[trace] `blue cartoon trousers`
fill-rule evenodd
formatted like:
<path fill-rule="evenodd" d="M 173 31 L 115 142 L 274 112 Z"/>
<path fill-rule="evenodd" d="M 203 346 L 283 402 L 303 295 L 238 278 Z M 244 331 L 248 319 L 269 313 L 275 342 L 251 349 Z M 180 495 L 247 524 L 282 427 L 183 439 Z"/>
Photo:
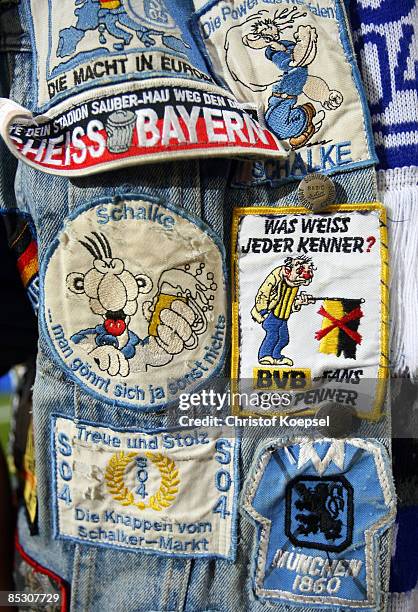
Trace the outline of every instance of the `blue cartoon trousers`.
<path fill-rule="evenodd" d="M 283 356 L 281 351 L 289 344 L 289 336 L 287 320 L 276 317 L 271 311 L 264 321 L 261 327 L 265 330 L 266 335 L 259 349 L 258 358 L 260 360 L 269 355 L 275 359 L 281 359 Z"/>
<path fill-rule="evenodd" d="M 281 98 L 273 95 L 269 98 L 268 107 L 265 116 L 265 122 L 268 127 L 278 138 L 287 139 L 291 137 L 297 136 L 304 132 L 307 125 L 307 115 L 305 110 L 299 106 L 294 107 L 297 102 L 297 97 L 285 98 Z"/>
<path fill-rule="evenodd" d="M 268 102 L 268 108 L 265 114 L 265 121 L 269 129 L 279 138 L 286 139 L 298 136 L 304 132 L 308 122 L 308 117 L 304 106 L 297 106 L 298 96 L 302 93 L 308 77 L 308 70 L 306 66 L 291 67 L 292 55 L 295 45 L 294 41 L 280 41 L 285 50 L 279 51 L 270 47 L 265 50 L 266 58 L 271 61 L 283 73 L 281 77 L 272 87 L 272 93 Z"/>

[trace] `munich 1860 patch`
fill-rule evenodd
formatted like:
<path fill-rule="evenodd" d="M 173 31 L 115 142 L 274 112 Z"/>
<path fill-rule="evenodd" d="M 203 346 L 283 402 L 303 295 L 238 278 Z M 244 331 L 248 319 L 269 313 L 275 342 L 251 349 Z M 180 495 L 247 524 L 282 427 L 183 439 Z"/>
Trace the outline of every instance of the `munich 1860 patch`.
<path fill-rule="evenodd" d="M 262 391 L 284 391 L 292 393 L 291 411 L 311 410 L 330 402 L 348 407 L 362 417 L 373 419 L 379 416 L 384 396 L 384 383 L 387 373 L 387 244 L 385 214 L 382 205 L 377 204 L 351 204 L 330 206 L 319 216 L 304 208 L 264 207 L 241 208 L 234 211 L 233 244 L 234 305 L 233 314 L 233 379 L 240 388 L 249 387 Z"/>
<path fill-rule="evenodd" d="M 379 538 L 395 519 L 395 497 L 387 451 L 383 446 L 362 439 L 310 441 L 304 438 L 292 441 L 279 441 L 268 444 L 254 462 L 254 469 L 244 487 L 243 505 L 246 511 L 259 528 L 259 538 L 255 560 L 254 590 L 258 597 L 313 606 L 318 605 L 320 610 L 331 604 L 345 609 L 379 609 Z"/>
<path fill-rule="evenodd" d="M 88 544 L 109 546 L 120 549 L 178 556 L 234 558 L 234 550 L 236 513 L 238 440 L 220 429 L 208 431 L 203 429 L 146 433 L 138 431 L 117 430 L 104 426 L 78 422 L 62 417 L 54 417 L 53 421 L 56 536 Z"/>
<path fill-rule="evenodd" d="M 166 405 L 184 391 L 190 391 L 206 381 L 219 371 L 223 363 L 226 339 L 225 277 L 223 248 L 215 234 L 204 224 L 186 213 L 150 200 L 127 197 L 112 201 L 104 200 L 91 204 L 68 220 L 50 250 L 43 275 L 43 309 L 47 334 L 57 357 L 67 373 L 78 383 L 101 399 L 135 407 L 153 409 Z"/>

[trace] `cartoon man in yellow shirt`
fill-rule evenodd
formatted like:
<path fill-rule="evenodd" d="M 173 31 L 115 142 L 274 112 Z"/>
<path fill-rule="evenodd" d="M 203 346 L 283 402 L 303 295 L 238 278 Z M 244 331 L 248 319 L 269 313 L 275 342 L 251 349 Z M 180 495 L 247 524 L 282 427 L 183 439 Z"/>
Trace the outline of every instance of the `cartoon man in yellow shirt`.
<path fill-rule="evenodd" d="M 251 311 L 251 316 L 256 322 L 261 324 L 266 333 L 265 337 L 259 348 L 258 357 L 259 363 L 263 365 L 292 366 L 294 361 L 282 354 L 283 348 L 287 346 L 289 342 L 288 320 L 291 314 L 300 310 L 302 306 L 315 303 L 313 296 L 299 291 L 300 286 L 309 285 L 312 281 L 315 269 L 311 258 L 304 256 L 286 258 L 283 265 L 277 267 L 268 275 L 259 288 L 255 300 L 255 305 Z"/>

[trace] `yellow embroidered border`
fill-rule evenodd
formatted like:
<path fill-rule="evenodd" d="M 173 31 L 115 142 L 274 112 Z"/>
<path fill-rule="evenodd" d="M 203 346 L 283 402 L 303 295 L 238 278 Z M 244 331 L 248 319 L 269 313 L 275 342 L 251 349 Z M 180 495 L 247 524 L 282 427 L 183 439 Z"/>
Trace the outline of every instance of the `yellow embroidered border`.
<path fill-rule="evenodd" d="M 337 212 L 344 211 L 348 212 L 377 210 L 379 213 L 380 231 L 381 285 L 380 338 L 380 357 L 375 401 L 370 412 L 357 412 L 359 418 L 374 421 L 380 420 L 381 410 L 385 397 L 389 366 L 389 286 L 389 266 L 386 210 L 382 204 L 378 202 L 333 205 L 326 207 L 323 212 Z M 240 347 L 239 310 L 239 281 L 237 243 L 239 229 L 241 218 L 247 215 L 280 214 L 312 214 L 312 212 L 304 207 L 278 206 L 262 206 L 258 207 L 245 207 L 235 208 L 233 213 L 232 228 L 231 263 L 232 285 L 232 352 L 231 363 L 232 391 L 236 393 L 239 374 Z M 243 416 L 278 416 L 289 414 L 289 411 L 277 412 L 262 412 L 242 411 L 234 402 L 233 407 L 233 414 Z M 316 409 L 309 409 L 302 411 L 295 411 L 294 415 L 301 416 L 315 414 Z"/>

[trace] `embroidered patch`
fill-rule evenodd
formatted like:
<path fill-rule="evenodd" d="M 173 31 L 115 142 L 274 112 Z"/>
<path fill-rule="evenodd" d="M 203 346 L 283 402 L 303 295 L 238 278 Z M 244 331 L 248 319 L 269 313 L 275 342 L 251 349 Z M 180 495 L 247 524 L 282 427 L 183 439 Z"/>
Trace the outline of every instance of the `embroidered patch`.
<path fill-rule="evenodd" d="M 277 167 L 277 173 L 281 179 L 298 178 L 312 171 L 331 172 L 374 163 L 375 159 L 367 107 L 347 28 L 344 4 L 338 0 L 321 0 L 315 4 L 300 0 L 297 5 L 287 6 L 267 0 L 234 0 L 230 2 L 195 0 L 196 12 L 194 33 L 200 33 L 200 44 L 205 49 L 213 72 L 224 81 L 239 101 L 250 102 L 263 109 L 266 127 L 278 138 L 287 141 L 293 153 L 285 159 L 267 163 Z"/>
<path fill-rule="evenodd" d="M 12 451 L 16 478 L 17 478 L 17 490 L 19 501 L 22 501 L 25 510 L 30 534 L 34 535 L 38 533 L 38 502 L 34 429 L 33 424 L 33 414 L 32 392 L 36 373 L 35 356 L 30 361 L 20 367 L 15 372 L 15 379 L 12 420 L 9 440 Z"/>
<path fill-rule="evenodd" d="M 217 236 L 203 222 L 181 211 L 138 196 L 92 203 L 69 219 L 50 250 L 44 272 L 44 293 L 43 300 L 46 330 L 57 358 L 70 376 L 87 390 L 103 400 L 146 409 L 156 409 L 173 401 L 183 392 L 199 387 L 218 372 L 223 365 L 226 340 L 226 312 L 224 250 Z"/>
<path fill-rule="evenodd" d="M 66 612 L 68 609 L 68 588 L 66 584 L 60 577 L 50 570 L 42 566 L 28 555 L 24 550 L 16 537 L 15 546 L 15 556 L 14 563 L 15 567 L 14 576 L 16 590 L 22 593 L 25 593 L 33 597 L 28 602 L 31 609 L 39 609 L 39 604 L 36 604 L 36 596 L 39 595 L 40 601 L 47 612 Z"/>
<path fill-rule="evenodd" d="M 33 41 L 36 52 L 36 69 L 38 104 L 40 108 L 86 88 L 130 79 L 142 80 L 151 76 L 172 76 L 176 67 L 184 77 L 192 80 L 211 81 L 210 77 L 187 65 L 188 47 L 184 41 L 180 30 L 168 11 L 163 0 L 71 0 L 64 5 L 58 0 L 29 0 L 28 6 L 33 27 Z"/>
<path fill-rule="evenodd" d="M 23 459 L 23 478 L 24 482 L 23 489 L 23 495 L 30 525 L 34 525 L 37 517 L 38 498 L 37 497 L 37 480 L 35 468 L 36 464 L 35 459 L 34 432 L 33 431 L 33 420 L 31 420 L 29 426 L 27 434 L 27 440 L 26 447 Z"/>
<path fill-rule="evenodd" d="M 215 157 L 232 153 L 246 157 L 284 155 L 286 150 L 268 130 L 260 125 L 254 115 L 239 108 L 236 102 L 221 89 L 204 86 L 199 90 L 183 79 L 174 86 L 160 81 L 148 82 L 145 91 L 134 84 L 102 89 L 99 97 L 85 96 L 68 110 L 67 105 L 59 105 L 37 122 L 38 127 L 31 127 L 35 121 L 30 113 L 24 109 L 17 109 L 6 101 L 0 121 L 1 134 L 12 153 L 27 164 L 51 174 L 69 176 L 87 175 L 112 168 L 181 158 L 197 157 L 210 154 Z"/>
<path fill-rule="evenodd" d="M 379 604 L 379 538 L 395 519 L 395 496 L 386 449 L 379 444 L 360 439 L 311 441 L 298 439 L 270 443 L 255 461 L 255 467 L 244 486 L 243 507 L 258 527 L 259 539 L 255 562 L 254 590 L 258 597 L 319 606 L 339 605 L 347 609 L 370 609 Z"/>
<path fill-rule="evenodd" d="M 256 113 L 243 110 L 227 89 L 217 85 L 205 71 L 203 58 L 189 34 L 187 43 L 182 39 L 182 23 L 176 23 L 163 0 L 68 0 L 64 4 L 59 0 L 29 0 L 25 5 L 32 28 L 32 46 L 36 57 L 33 87 L 37 100 L 35 116 L 28 110 L 8 100 L 0 99 L 0 131 L 11 152 L 27 164 L 52 174 L 73 175 L 91 174 L 100 170 L 173 158 L 206 157 L 209 149 L 212 156 L 235 155 L 253 158 L 283 156 L 286 150 L 275 136 L 257 122 Z"/>
<path fill-rule="evenodd" d="M 242 388 L 252 381 L 253 388 L 265 391 L 290 391 L 293 399 L 288 410 L 312 410 L 324 403 L 334 402 L 354 408 L 360 417 L 373 419 L 379 417 L 387 373 L 387 241 L 384 209 L 380 204 L 348 204 L 328 207 L 321 217 L 302 208 L 264 207 L 235 209 L 233 229 L 233 281 L 235 292 L 233 311 L 233 377 L 235 384 Z"/>
<path fill-rule="evenodd" d="M 55 464 L 54 468 L 56 521 L 56 537 L 90 544 L 107 546 L 134 551 L 181 556 L 234 558 L 236 507 L 235 498 L 238 490 L 237 465 L 238 441 L 221 429 L 209 431 L 202 429 L 148 433 L 137 431 L 112 429 L 108 427 L 73 421 L 67 418 L 55 417 L 53 427 Z"/>
<path fill-rule="evenodd" d="M 337 552 L 344 550 L 352 543 L 353 521 L 353 488 L 344 476 L 331 476 L 327 478 L 312 476 L 299 476 L 288 483 L 286 487 L 285 534 L 294 546 Z"/>
<path fill-rule="evenodd" d="M 2 214 L 7 235 L 9 248 L 13 251 L 16 258 L 16 265 L 24 286 L 26 290 L 34 311 L 37 312 L 39 305 L 39 281 L 38 258 L 38 251 L 37 242 L 31 229 L 29 221 L 18 214 L 12 213 Z"/>

